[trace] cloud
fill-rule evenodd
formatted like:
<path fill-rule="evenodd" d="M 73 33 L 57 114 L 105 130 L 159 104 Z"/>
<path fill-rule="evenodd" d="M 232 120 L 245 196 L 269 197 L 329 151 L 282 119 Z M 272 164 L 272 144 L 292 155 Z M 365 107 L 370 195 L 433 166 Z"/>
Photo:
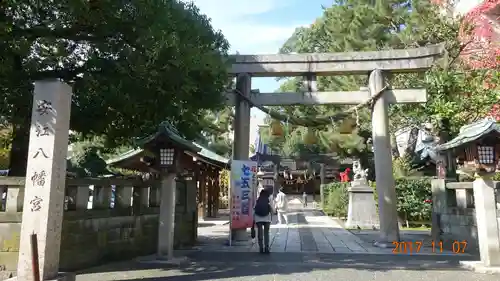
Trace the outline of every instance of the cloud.
<path fill-rule="evenodd" d="M 267 24 L 263 22 L 268 13 L 279 13 L 279 9 L 293 4 L 294 0 L 193 0 L 193 3 L 199 8 L 201 12 L 211 18 L 213 28 L 221 30 L 231 45 L 231 52 L 239 51 L 242 54 L 253 54 L 276 53 L 286 39 L 290 37 L 297 25 L 293 24 L 289 22 L 276 24 Z"/>
<path fill-rule="evenodd" d="M 200 9 L 201 13 L 205 14 L 211 19 L 213 27 L 222 31 L 231 46 L 231 52 L 237 51 L 241 54 L 269 54 L 276 53 L 283 44 L 293 33 L 296 27 L 306 25 L 309 23 L 294 22 L 293 18 L 290 18 L 285 21 L 272 21 L 274 15 L 279 15 L 281 9 L 290 6 L 294 5 L 296 1 L 305 1 L 303 0 L 191 0 Z M 264 124 L 263 119 L 266 115 L 253 107 L 251 111 L 250 130 L 250 144 L 253 144 L 257 134 L 258 124 Z M 276 82 L 271 78 L 267 78 L 267 83 L 258 83 L 260 87 L 265 86 L 275 86 Z M 268 91 L 272 91 L 272 89 L 264 89 Z"/>

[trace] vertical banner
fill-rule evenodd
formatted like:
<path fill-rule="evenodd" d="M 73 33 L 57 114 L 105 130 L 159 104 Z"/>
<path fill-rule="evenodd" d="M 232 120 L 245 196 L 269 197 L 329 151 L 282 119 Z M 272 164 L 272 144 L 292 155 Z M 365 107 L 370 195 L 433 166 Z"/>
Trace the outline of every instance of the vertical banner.
<path fill-rule="evenodd" d="M 255 202 L 255 198 L 257 183 L 256 175 L 257 171 L 257 164 L 255 161 L 241 160 L 233 160 L 231 164 L 231 174 L 230 178 L 231 184 L 231 229 L 243 229 L 251 227 L 253 223 L 253 207 Z"/>

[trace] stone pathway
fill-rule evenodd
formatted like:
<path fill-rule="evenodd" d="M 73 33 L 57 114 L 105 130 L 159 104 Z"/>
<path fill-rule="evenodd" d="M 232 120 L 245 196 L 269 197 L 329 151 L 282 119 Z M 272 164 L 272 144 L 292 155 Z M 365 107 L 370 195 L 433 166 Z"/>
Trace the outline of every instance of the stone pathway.
<path fill-rule="evenodd" d="M 368 237 L 365 235 L 358 235 L 345 229 L 336 220 L 325 215 L 321 212 L 311 208 L 305 209 L 294 200 L 290 202 L 290 211 L 288 215 L 288 226 L 282 226 L 274 224 L 271 227 L 271 252 L 309 253 L 345 253 L 407 255 L 468 255 L 467 253 L 457 254 L 445 249 L 441 251 L 437 246 L 432 249 L 430 240 L 412 240 L 413 236 L 407 237 L 405 247 L 412 243 L 412 249 L 396 249 L 396 244 L 389 248 L 381 248 L 373 246 L 373 241 L 368 238 L 377 238 L 376 232 L 371 231 L 372 235 Z M 258 252 L 258 246 L 256 241 L 243 245 L 227 246 L 228 230 L 228 225 L 223 225 L 216 228 L 208 228 L 200 229 L 199 232 L 202 242 L 198 249 L 204 251 L 216 252 L 220 251 L 227 252 Z"/>
<path fill-rule="evenodd" d="M 78 274 L 76 281 L 98 280 L 103 281 L 190 281 L 207 280 L 217 281 L 228 280 L 283 281 L 299 280 L 304 281 L 325 281 L 335 279 L 339 280 L 360 281 L 370 280 L 378 281 L 420 280 L 448 281 L 452 280 L 471 281 L 497 281 L 499 276 L 475 273 L 461 268 L 459 261 L 476 259 L 468 255 L 449 255 L 422 253 L 418 255 L 401 254 L 397 255 L 392 253 L 392 249 L 382 249 L 373 247 L 371 243 L 346 230 L 336 221 L 313 209 L 302 210 L 300 205 L 292 204 L 287 228 L 272 224 L 272 252 L 269 256 L 259 254 L 254 243 L 230 247 L 226 245 L 228 237 L 228 225 L 214 224 L 198 228 L 201 245 L 193 250 L 178 251 L 175 255 L 189 258 L 185 264 L 174 266 L 161 263 L 147 263 L 137 260 L 107 265 L 87 270 Z"/>
<path fill-rule="evenodd" d="M 180 266 L 171 266 L 164 264 L 149 264 L 134 262 L 127 262 L 107 265 L 87 270 L 78 275 L 76 281 L 86 281 L 90 280 L 109 281 L 219 281 L 227 280 L 282 281 L 326 281 L 333 280 L 360 281 L 397 281 L 401 280 L 440 281 L 460 280 L 465 281 L 498 281 L 498 275 L 479 274 L 461 269 L 458 264 L 456 255 L 445 260 L 438 256 L 410 256 L 342 254 L 273 253 L 269 255 L 261 255 L 257 253 L 240 253 L 228 252 L 223 254 L 215 252 L 193 252 L 188 255 L 190 262 Z"/>

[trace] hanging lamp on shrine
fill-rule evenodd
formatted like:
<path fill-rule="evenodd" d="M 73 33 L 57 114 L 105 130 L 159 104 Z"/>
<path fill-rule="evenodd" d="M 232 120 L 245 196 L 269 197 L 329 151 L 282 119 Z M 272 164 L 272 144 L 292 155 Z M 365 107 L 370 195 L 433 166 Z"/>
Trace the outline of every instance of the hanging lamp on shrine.
<path fill-rule="evenodd" d="M 278 120 L 273 120 L 270 125 L 270 134 L 273 136 L 277 136 L 279 137 L 284 136 L 284 130 L 282 125 L 280 121 Z"/>
<path fill-rule="evenodd" d="M 308 128 L 306 133 L 304 137 L 304 143 L 307 145 L 312 145 L 317 144 L 318 140 L 315 132 L 312 128 Z"/>
<path fill-rule="evenodd" d="M 356 127 L 356 120 L 353 118 L 351 117 L 347 117 L 349 118 L 344 119 L 340 125 L 339 128 L 339 133 L 344 134 L 349 134 L 353 132 Z"/>
<path fill-rule="evenodd" d="M 344 119 L 339 128 L 339 132 L 342 134 L 351 134 L 356 128 L 360 126 L 360 122 L 358 110 L 356 108 L 355 111 L 355 116 L 351 116 Z"/>
<path fill-rule="evenodd" d="M 339 146 L 338 141 L 336 140 L 332 140 L 329 145 L 329 148 L 330 152 L 334 153 L 338 153 L 340 149 Z"/>

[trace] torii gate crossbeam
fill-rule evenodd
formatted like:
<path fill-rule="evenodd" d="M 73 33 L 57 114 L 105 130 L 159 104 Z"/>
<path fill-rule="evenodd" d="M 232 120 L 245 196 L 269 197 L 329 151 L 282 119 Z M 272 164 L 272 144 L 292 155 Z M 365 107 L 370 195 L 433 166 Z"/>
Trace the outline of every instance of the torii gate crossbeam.
<path fill-rule="evenodd" d="M 358 104 L 364 102 L 384 89 L 384 77 L 385 73 L 421 72 L 430 69 L 436 58 L 444 54 L 444 44 L 439 44 L 421 48 L 401 50 L 393 50 L 370 52 L 359 52 L 324 54 L 284 54 L 255 56 L 249 55 L 238 55 L 231 57 L 234 61 L 229 73 L 237 77 L 236 87 L 239 92 L 257 105 L 292 105 L 299 104 L 303 105 L 326 104 Z M 392 172 L 392 158 L 389 131 L 388 104 L 393 103 L 419 103 L 426 102 L 426 91 L 410 89 L 400 90 L 387 90 L 373 103 L 372 118 L 372 128 L 375 164 L 375 169 L 378 199 L 380 226 L 380 240 L 378 244 L 383 247 L 392 245 L 392 241 L 400 241 L 397 216 L 395 184 Z M 308 85 L 309 93 L 267 94 L 251 94 L 251 77 L 279 77 L 281 76 L 309 76 L 309 81 L 314 80 Z M 242 96 L 228 97 L 228 104 L 234 104 L 236 108 L 233 159 L 238 160 L 248 160 L 248 155 L 250 124 L 250 105 Z M 339 92 L 317 92 L 315 82 L 315 75 L 354 75 L 357 74 L 369 74 L 369 91 Z M 247 240 L 246 231 L 235 231 L 232 236 L 237 240 Z"/>

